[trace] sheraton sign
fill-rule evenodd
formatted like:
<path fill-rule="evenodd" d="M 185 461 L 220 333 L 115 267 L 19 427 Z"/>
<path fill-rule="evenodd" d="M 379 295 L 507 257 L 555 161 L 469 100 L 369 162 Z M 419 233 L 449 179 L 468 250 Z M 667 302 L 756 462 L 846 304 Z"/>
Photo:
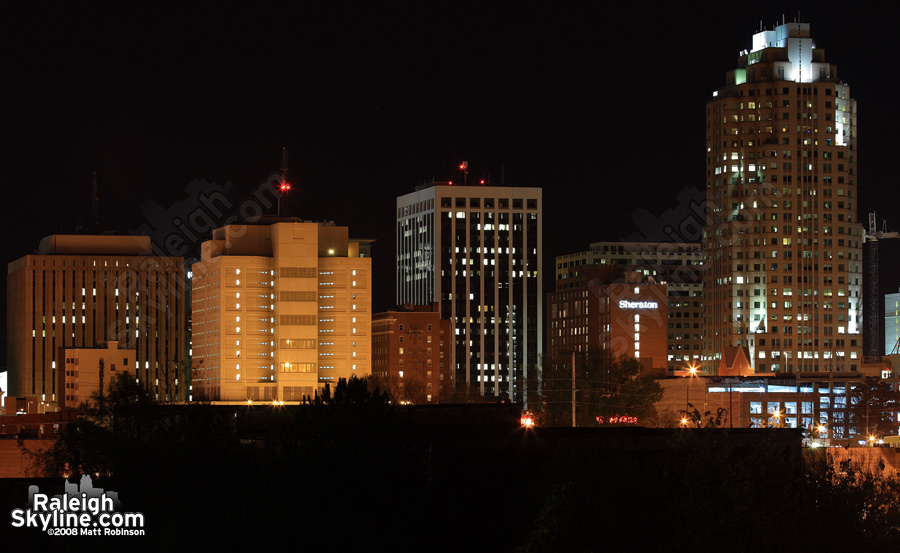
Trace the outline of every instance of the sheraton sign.
<path fill-rule="evenodd" d="M 658 302 L 652 301 L 638 301 L 620 300 L 617 306 L 621 309 L 658 309 L 659 305 Z"/>

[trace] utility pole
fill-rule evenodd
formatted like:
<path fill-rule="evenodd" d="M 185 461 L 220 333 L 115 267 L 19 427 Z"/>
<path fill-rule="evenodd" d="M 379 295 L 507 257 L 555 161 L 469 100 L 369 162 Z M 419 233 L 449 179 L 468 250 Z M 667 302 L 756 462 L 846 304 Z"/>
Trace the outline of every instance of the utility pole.
<path fill-rule="evenodd" d="M 573 350 L 571 359 L 572 377 L 572 427 L 575 428 L 576 426 L 576 388 L 575 365 L 575 353 Z"/>

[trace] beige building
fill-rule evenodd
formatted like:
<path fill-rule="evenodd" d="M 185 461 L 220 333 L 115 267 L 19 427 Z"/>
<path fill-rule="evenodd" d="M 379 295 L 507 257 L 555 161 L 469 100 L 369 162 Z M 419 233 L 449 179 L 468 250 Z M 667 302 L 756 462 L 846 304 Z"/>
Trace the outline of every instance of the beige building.
<path fill-rule="evenodd" d="M 202 243 L 201 261 L 192 266 L 192 315 L 193 399 L 216 401 L 298 401 L 328 383 L 335 383 L 341 378 L 369 375 L 371 366 L 371 258 L 360 257 L 358 242 L 348 239 L 348 228 L 327 223 L 305 222 L 296 218 L 264 218 L 255 224 L 229 225 L 215 230 L 211 240 Z"/>
<path fill-rule="evenodd" d="M 858 199 L 857 168 L 857 106 L 847 85 L 838 79 L 836 66 L 825 61 L 825 51 L 814 47 L 808 23 L 789 23 L 753 35 L 751 50 L 740 53 L 737 68 L 727 73 L 725 86 L 714 92 L 706 110 L 707 142 L 707 225 L 703 231 L 704 266 L 703 277 L 704 314 L 701 358 L 705 372 L 714 374 L 726 347 L 747 346 L 755 372 L 857 371 L 861 365 L 862 269 L 862 226 L 857 219 Z"/>
<path fill-rule="evenodd" d="M 183 258 L 153 256 L 149 237 L 142 236 L 85 235 L 53 235 L 42 240 L 37 253 L 24 256 L 8 264 L 8 333 L 7 363 L 9 375 L 9 396 L 31 411 L 57 410 L 60 401 L 58 353 L 61 348 L 92 348 L 98 343 L 116 340 L 121 348 L 136 351 L 130 362 L 138 380 L 146 385 L 153 396 L 164 401 L 166 389 L 170 390 L 171 399 L 178 399 L 178 391 L 173 382 L 165 383 L 165 373 L 174 379 L 184 365 L 185 349 L 185 278 Z"/>
<path fill-rule="evenodd" d="M 102 388 L 105 392 L 113 378 L 117 375 L 127 372 L 134 374 L 135 350 L 120 350 L 116 341 L 108 341 L 102 347 L 88 348 L 60 348 L 57 364 L 62 370 L 58 371 L 58 389 L 63 391 L 58 400 L 60 409 L 77 407 L 83 402 L 91 402 L 93 394 Z"/>

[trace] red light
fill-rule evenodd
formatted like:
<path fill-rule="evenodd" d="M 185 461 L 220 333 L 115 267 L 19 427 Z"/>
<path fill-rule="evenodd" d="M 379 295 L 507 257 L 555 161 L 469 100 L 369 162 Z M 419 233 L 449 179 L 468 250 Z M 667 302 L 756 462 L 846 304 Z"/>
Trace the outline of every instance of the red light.
<path fill-rule="evenodd" d="M 449 186 L 450 185 L 453 185 L 452 181 L 448 181 Z"/>
<path fill-rule="evenodd" d="M 481 179 L 480 182 L 480 184 L 483 184 L 481 185 L 485 184 L 485 180 L 483 179 Z"/>
<path fill-rule="evenodd" d="M 280 190 L 283 191 L 289 191 L 291 188 L 290 184 L 286 182 L 282 182 L 280 186 Z"/>

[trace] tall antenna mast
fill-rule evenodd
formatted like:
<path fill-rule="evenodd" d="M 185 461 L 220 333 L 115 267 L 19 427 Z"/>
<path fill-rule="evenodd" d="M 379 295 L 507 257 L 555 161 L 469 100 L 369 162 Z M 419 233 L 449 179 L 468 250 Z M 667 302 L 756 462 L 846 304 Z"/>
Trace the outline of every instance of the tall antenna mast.
<path fill-rule="evenodd" d="M 278 215 L 282 216 L 286 215 L 287 209 L 287 203 L 285 197 L 286 193 L 291 190 L 291 184 L 287 181 L 288 167 L 288 151 L 286 147 L 283 147 L 282 152 L 281 180 L 279 188 L 280 191 L 278 203 Z"/>

